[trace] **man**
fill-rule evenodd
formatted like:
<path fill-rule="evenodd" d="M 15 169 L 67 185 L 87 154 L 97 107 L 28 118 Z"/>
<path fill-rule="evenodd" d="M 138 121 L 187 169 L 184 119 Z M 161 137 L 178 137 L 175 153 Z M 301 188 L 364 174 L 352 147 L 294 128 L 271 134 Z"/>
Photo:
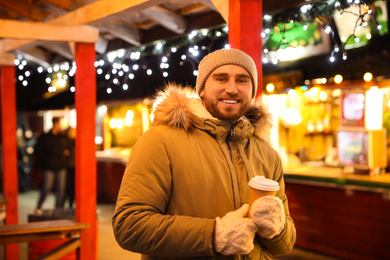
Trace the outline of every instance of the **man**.
<path fill-rule="evenodd" d="M 59 209 L 64 208 L 66 177 L 66 157 L 69 152 L 68 147 L 67 137 L 62 133 L 62 129 L 60 123 L 60 118 L 55 117 L 52 120 L 53 125 L 51 130 L 47 133 L 43 133 L 39 138 L 37 143 L 36 152 L 38 162 L 43 172 L 43 177 L 40 195 L 38 202 L 37 209 L 40 210 L 55 181 L 55 190 L 56 198 L 55 207 Z"/>
<path fill-rule="evenodd" d="M 154 108 L 154 126 L 142 136 L 132 150 L 123 178 L 112 223 L 115 237 L 122 248 L 143 254 L 143 258 L 152 259 L 194 258 L 203 259 L 209 258 L 222 259 L 269 259 L 273 256 L 286 254 L 291 251 L 295 242 L 295 226 L 289 215 L 287 199 L 284 192 L 284 182 L 281 161 L 277 153 L 265 139 L 270 126 L 270 116 L 261 105 L 253 102 L 257 88 L 257 72 L 255 64 L 249 56 L 241 51 L 233 49 L 225 49 L 216 51 L 206 56 L 199 65 L 196 89 L 197 93 L 188 88 L 182 88 L 172 85 L 160 93 Z M 248 218 L 248 198 L 249 194 L 248 181 L 256 175 L 262 175 L 279 183 L 280 189 L 275 197 L 268 196 L 255 201 L 251 210 L 253 220 Z"/>

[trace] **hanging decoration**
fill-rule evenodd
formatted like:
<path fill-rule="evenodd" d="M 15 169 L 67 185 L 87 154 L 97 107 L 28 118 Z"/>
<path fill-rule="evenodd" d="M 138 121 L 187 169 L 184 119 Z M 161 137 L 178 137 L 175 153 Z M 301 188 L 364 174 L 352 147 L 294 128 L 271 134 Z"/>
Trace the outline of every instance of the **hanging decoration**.
<path fill-rule="evenodd" d="M 387 24 L 386 1 L 356 0 L 330 0 L 319 3 L 309 4 L 296 8 L 287 9 L 282 12 L 272 16 L 268 15 L 264 16 L 262 38 L 263 36 L 263 53 L 266 61 L 270 60 L 275 64 L 281 59 L 274 53 L 270 52 L 268 48 L 264 48 L 268 43 L 269 40 L 278 35 L 279 41 L 277 47 L 274 52 L 284 48 L 291 47 L 291 42 L 288 41 L 288 35 L 300 25 L 305 31 L 314 24 L 322 28 L 325 33 L 330 35 L 333 45 L 331 53 L 330 61 L 334 62 L 338 55 L 336 54 L 341 53 L 343 59 L 347 60 L 347 54 L 348 44 L 359 42 L 361 39 L 356 33 L 364 27 L 368 28 L 373 23 L 375 26 L 378 34 L 382 35 L 387 33 Z M 355 19 L 347 37 L 340 37 L 337 33 L 341 27 L 345 27 L 345 23 L 337 25 L 337 18 L 346 15 L 352 15 Z M 383 17 L 379 22 L 377 18 L 378 14 Z M 372 35 L 368 34 L 363 36 L 370 39 Z M 266 58 L 271 56 L 271 60 Z"/>
<path fill-rule="evenodd" d="M 287 9 L 282 12 L 271 15 L 264 15 L 262 36 L 263 40 L 263 63 L 271 62 L 276 65 L 281 61 L 281 56 L 278 51 L 299 46 L 314 45 L 321 43 L 323 33 L 329 34 L 332 42 L 332 48 L 329 61 L 334 62 L 341 56 L 345 60 L 347 56 L 348 45 L 362 40 L 358 33 L 364 27 L 370 27 L 374 23 L 377 31 L 380 35 L 387 33 L 387 15 L 384 7 L 388 1 L 356 0 L 329 0 L 324 2 L 304 5 L 298 8 Z M 181 66 L 191 66 L 193 79 L 197 77 L 197 67 L 200 61 L 205 55 L 214 50 L 216 45 L 220 48 L 231 48 L 228 44 L 228 25 L 222 25 L 212 28 L 196 30 L 186 35 L 171 39 L 156 42 L 140 47 L 116 50 L 99 57 L 95 63 L 97 77 L 101 77 L 104 82 L 105 91 L 109 95 L 115 92 L 130 90 L 136 77 L 148 77 L 160 75 L 163 82 L 170 79 L 169 69 Z M 73 84 L 76 67 L 75 63 L 71 64 L 67 62 L 47 68 L 38 67 L 36 72 L 31 71 L 25 72 L 26 62 L 21 55 L 15 60 L 15 64 L 19 69 L 19 81 L 24 87 L 28 86 L 28 80 L 32 73 L 47 73 L 46 81 L 48 92 L 47 97 L 52 96 L 61 89 L 74 92 L 75 88 Z M 354 23 L 347 37 L 339 35 L 338 17 L 348 14 L 355 17 Z M 154 63 L 149 61 L 151 56 L 160 58 L 160 64 L 156 67 Z M 386 19 L 377 19 L 378 14 Z"/>

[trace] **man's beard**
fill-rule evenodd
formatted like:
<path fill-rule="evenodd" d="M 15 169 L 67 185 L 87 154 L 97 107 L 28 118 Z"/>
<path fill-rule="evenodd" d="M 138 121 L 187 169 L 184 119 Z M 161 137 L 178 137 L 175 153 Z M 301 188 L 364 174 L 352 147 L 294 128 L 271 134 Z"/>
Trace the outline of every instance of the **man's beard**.
<path fill-rule="evenodd" d="M 250 101 L 245 103 L 241 102 L 241 106 L 238 112 L 234 113 L 231 113 L 232 108 L 228 108 L 223 111 L 222 111 L 218 109 L 216 104 L 210 99 L 209 99 L 205 96 L 203 99 L 204 104 L 206 108 L 210 113 L 210 114 L 216 118 L 233 122 L 235 122 L 243 115 L 248 111 L 250 105 Z M 219 102 L 218 99 L 217 102 Z"/>

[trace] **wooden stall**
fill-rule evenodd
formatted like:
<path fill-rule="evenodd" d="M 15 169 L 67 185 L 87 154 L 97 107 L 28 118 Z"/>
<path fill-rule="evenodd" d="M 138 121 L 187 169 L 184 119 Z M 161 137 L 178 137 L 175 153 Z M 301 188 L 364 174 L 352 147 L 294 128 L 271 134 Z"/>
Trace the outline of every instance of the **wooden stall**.
<path fill-rule="evenodd" d="M 390 254 L 387 238 L 390 233 L 390 225 L 388 220 L 390 216 L 390 172 L 376 176 L 361 175 L 346 173 L 340 168 L 324 167 L 314 167 L 302 166 L 285 170 L 286 194 L 289 200 L 290 213 L 296 225 L 297 235 L 296 246 L 338 257 L 342 259 L 361 260 L 390 259 Z"/>

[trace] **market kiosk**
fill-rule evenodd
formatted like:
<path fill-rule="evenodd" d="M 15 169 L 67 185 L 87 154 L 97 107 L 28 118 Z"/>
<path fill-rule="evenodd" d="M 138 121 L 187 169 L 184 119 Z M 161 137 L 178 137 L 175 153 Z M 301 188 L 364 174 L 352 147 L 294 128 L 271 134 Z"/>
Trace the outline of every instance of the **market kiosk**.
<path fill-rule="evenodd" d="M 340 126 L 335 130 L 339 165 L 327 165 L 315 166 L 309 163 L 285 167 L 286 194 L 289 200 L 290 212 L 297 229 L 297 246 L 346 259 L 390 259 L 390 254 L 386 240 L 390 231 L 390 225 L 388 221 L 390 214 L 390 174 L 385 172 L 387 163 L 386 148 L 386 132 L 379 119 L 382 118 L 383 112 L 378 110 L 382 105 L 378 96 L 374 97 L 379 89 L 375 88 L 365 91 L 343 91 L 341 95 L 340 114 Z"/>
<path fill-rule="evenodd" d="M 355 172 L 361 170 L 370 172 L 370 174 L 378 174 L 384 170 L 387 166 L 386 145 L 386 129 L 383 128 L 382 113 L 382 103 L 383 97 L 376 87 L 365 92 L 359 91 L 351 91 L 343 93 L 341 100 L 341 126 L 337 132 L 337 137 L 338 157 L 340 164 L 346 167 L 350 167 L 350 171 Z"/>

